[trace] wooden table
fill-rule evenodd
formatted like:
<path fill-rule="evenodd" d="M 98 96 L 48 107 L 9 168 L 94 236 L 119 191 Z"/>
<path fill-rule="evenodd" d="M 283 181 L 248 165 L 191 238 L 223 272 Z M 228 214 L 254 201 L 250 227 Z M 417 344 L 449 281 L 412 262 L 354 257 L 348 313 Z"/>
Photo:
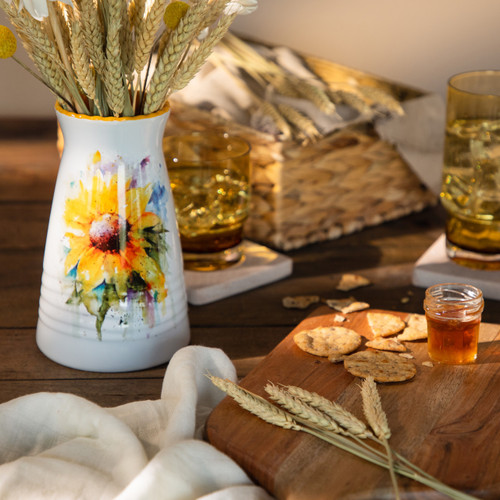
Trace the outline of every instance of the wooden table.
<path fill-rule="evenodd" d="M 155 399 L 159 398 L 165 366 L 132 373 L 106 374 L 78 371 L 58 365 L 40 353 L 35 343 L 35 334 L 43 253 L 51 201 L 58 165 L 55 122 L 0 123 L 0 402 L 38 391 L 63 391 L 82 396 L 103 406 L 114 406 L 137 400 Z M 424 290 L 411 285 L 411 276 L 414 263 L 441 233 L 444 221 L 441 208 L 435 207 L 413 215 L 328 242 L 309 246 L 289 253 L 294 262 L 294 273 L 284 280 L 223 300 L 203 306 L 190 306 L 189 313 L 192 330 L 192 343 L 222 348 L 234 362 L 240 376 L 244 376 L 292 330 L 311 310 L 285 310 L 281 301 L 285 295 L 316 294 L 325 299 L 344 296 L 334 288 L 343 272 L 353 272 L 364 275 L 372 281 L 372 286 L 356 290 L 356 298 L 370 303 L 373 308 L 406 312 L 421 312 Z M 500 307 L 497 301 L 487 300 L 483 320 L 490 323 L 500 323 Z"/>

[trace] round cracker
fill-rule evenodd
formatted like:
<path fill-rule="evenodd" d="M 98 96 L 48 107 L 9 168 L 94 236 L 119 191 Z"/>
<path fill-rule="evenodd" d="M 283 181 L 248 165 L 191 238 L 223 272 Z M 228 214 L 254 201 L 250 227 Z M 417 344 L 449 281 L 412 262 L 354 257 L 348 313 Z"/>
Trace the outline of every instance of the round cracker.
<path fill-rule="evenodd" d="M 367 315 L 367 321 L 375 337 L 385 337 L 390 336 L 401 331 L 405 328 L 406 324 L 402 319 L 395 315 L 390 313 L 368 312 Z"/>
<path fill-rule="evenodd" d="M 378 382 L 398 382 L 408 380 L 414 377 L 416 373 L 416 368 L 414 364 L 406 359 L 402 358 L 398 355 L 393 353 L 377 351 L 361 351 L 348 356 L 344 361 L 344 366 L 349 373 L 356 376 L 364 378 L 371 376 Z"/>
<path fill-rule="evenodd" d="M 329 327 L 320 327 L 308 330 L 303 330 L 294 335 L 294 341 L 297 346 L 304 351 L 317 356 L 328 357 L 333 355 L 337 357 L 346 354 L 350 353 L 357 349 L 361 343 L 361 336 L 353 330 L 343 327 L 335 326 Z"/>

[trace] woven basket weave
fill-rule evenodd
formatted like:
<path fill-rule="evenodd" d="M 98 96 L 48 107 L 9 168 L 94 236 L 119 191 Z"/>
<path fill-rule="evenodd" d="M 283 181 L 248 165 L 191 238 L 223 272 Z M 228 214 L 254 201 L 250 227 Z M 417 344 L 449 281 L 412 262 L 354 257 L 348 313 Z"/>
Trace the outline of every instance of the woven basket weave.
<path fill-rule="evenodd" d="M 308 244 L 328 240 L 418 211 L 436 202 L 436 197 L 424 187 L 392 145 L 380 139 L 370 123 L 347 127 L 328 136 L 313 144 L 302 145 L 289 141 L 277 141 L 275 137 L 234 122 L 225 120 L 208 112 L 173 101 L 171 115 L 167 124 L 166 135 L 189 131 L 220 130 L 246 138 L 252 146 L 251 161 L 252 209 L 245 227 L 245 237 L 285 251 L 299 248 Z M 326 82 L 330 79 L 348 78 L 350 69 L 318 59 L 310 59 L 310 63 Z M 395 95 L 404 99 L 419 95 L 398 85 L 393 87 Z M 365 83 L 373 84 L 377 80 L 367 75 Z M 382 82 L 386 89 L 391 89 L 391 84 Z"/>

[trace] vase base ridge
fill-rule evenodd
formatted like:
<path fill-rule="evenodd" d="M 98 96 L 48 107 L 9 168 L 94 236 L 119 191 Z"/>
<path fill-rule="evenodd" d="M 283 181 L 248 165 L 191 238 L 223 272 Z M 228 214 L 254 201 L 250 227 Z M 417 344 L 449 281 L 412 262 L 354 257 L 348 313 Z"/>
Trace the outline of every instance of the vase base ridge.
<path fill-rule="evenodd" d="M 69 335 L 63 331 L 59 331 L 46 325 L 42 314 L 38 322 L 36 337 L 38 347 L 47 357 L 60 364 L 75 369 L 97 372 L 123 372 L 141 370 L 167 363 L 175 352 L 189 343 L 190 336 L 189 323 L 187 317 L 182 318 L 179 323 L 171 325 L 167 330 L 165 326 L 162 334 L 136 339 L 111 340 L 104 338 L 96 344 L 96 339 Z"/>

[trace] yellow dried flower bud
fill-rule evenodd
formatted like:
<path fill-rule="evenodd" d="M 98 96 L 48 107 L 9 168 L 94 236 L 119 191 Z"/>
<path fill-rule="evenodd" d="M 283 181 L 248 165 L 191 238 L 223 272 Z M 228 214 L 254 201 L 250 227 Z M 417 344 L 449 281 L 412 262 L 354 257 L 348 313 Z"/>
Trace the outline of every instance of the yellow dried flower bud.
<path fill-rule="evenodd" d="M 6 26 L 0 25 L 0 58 L 5 59 L 11 57 L 15 54 L 17 46 L 17 41 L 14 35 L 10 29 Z"/>
<path fill-rule="evenodd" d="M 164 17 L 164 21 L 167 28 L 171 30 L 175 29 L 178 25 L 183 16 L 185 15 L 189 8 L 188 4 L 184 2 L 176 0 L 168 4 L 165 10 Z"/>

